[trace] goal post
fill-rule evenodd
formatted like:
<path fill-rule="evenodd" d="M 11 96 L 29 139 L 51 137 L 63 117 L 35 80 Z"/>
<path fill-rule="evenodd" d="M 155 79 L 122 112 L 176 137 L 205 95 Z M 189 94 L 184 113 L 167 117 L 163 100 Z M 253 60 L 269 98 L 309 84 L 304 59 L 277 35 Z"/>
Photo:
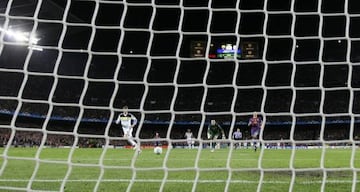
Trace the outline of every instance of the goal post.
<path fill-rule="evenodd" d="M 13 191 L 256 191 L 359 191 L 359 146 L 360 94 L 359 40 L 360 4 L 355 0 L 326 1 L 322 0 L 198 0 L 123 0 L 119 1 L 101 0 L 39 0 L 35 1 L 7 0 L 0 3 L 0 190 Z M 123 122 L 136 123 L 130 136 L 125 134 L 127 126 L 115 123 L 120 114 Z M 234 135 L 238 128 L 241 133 L 239 140 Z M 136 145 L 131 149 L 132 138 Z"/>

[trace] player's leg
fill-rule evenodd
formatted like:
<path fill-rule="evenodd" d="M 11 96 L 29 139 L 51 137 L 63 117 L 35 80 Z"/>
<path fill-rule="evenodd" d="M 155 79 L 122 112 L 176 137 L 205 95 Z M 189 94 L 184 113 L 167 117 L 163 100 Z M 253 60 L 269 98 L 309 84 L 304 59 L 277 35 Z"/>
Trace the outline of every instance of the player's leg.
<path fill-rule="evenodd" d="M 210 132 L 208 130 L 207 134 L 207 138 L 212 141 L 208 144 L 210 144 L 210 149 L 213 153 L 215 147 L 213 143 L 214 135 Z"/>
<path fill-rule="evenodd" d="M 213 144 L 212 153 L 215 149 L 219 149 L 220 147 L 220 143 L 216 140 L 218 140 L 219 134 L 215 134 L 214 136 L 213 134 L 213 140 L 212 138 L 213 142 Z"/>
<path fill-rule="evenodd" d="M 235 137 L 234 142 L 234 148 L 237 149 L 239 148 L 239 139 L 236 139 Z"/>
<path fill-rule="evenodd" d="M 135 150 L 137 146 L 136 142 L 132 139 L 132 130 L 131 128 L 127 129 L 128 128 L 123 128 L 124 136 L 126 139 L 127 137 L 127 141 L 132 145 Z"/>
<path fill-rule="evenodd" d="M 254 143 L 253 141 L 254 151 L 257 151 L 257 142 L 255 141 L 256 137 L 255 136 L 253 137 Z"/>
<path fill-rule="evenodd" d="M 219 137 L 219 135 L 216 135 L 215 137 L 216 143 L 216 147 L 214 148 L 219 149 L 221 148 L 221 142 L 219 141 L 217 141 Z"/>
<path fill-rule="evenodd" d="M 188 149 L 191 149 L 191 139 L 187 139 Z"/>
<path fill-rule="evenodd" d="M 211 140 L 211 134 L 208 130 L 207 135 L 207 139 L 210 140 Z M 208 144 L 210 145 L 209 148 L 212 149 L 212 141 Z"/>
<path fill-rule="evenodd" d="M 257 151 L 257 144 L 256 140 L 259 133 L 260 132 L 256 129 L 252 129 L 251 132 L 252 139 L 253 141 L 254 151 Z"/>
<path fill-rule="evenodd" d="M 133 136 L 133 128 L 130 128 L 129 131 L 129 143 L 130 141 L 132 145 L 134 150 L 140 150 L 140 146 L 138 146 L 138 144 L 134 141 Z"/>

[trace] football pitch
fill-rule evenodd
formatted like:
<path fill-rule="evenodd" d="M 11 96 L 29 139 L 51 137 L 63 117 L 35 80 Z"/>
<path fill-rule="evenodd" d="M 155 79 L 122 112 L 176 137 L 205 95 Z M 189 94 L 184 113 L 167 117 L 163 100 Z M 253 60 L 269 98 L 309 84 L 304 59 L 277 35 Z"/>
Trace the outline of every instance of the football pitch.
<path fill-rule="evenodd" d="M 202 192 L 233 191 L 252 192 L 257 190 L 260 182 L 262 191 L 266 192 L 277 191 L 289 191 L 289 187 L 293 191 L 304 192 L 319 191 L 323 190 L 329 192 L 344 192 L 351 191 L 354 184 L 356 191 L 360 191 L 360 153 L 358 148 L 354 151 L 347 149 L 296 149 L 293 154 L 291 149 L 264 149 L 262 153 L 247 149 L 230 150 L 226 149 L 219 149 L 212 153 L 207 149 L 172 149 L 169 154 L 165 149 L 161 155 L 154 154 L 152 149 L 144 149 L 138 156 L 132 149 L 107 149 L 104 154 L 102 149 L 76 148 L 71 155 L 70 149 L 62 148 L 44 148 L 39 154 L 37 148 L 9 148 L 5 161 L 4 148 L 1 148 L 1 164 L 4 168 L 0 180 L 0 191 L 23 191 L 27 186 L 36 191 L 59 191 L 63 185 L 66 191 L 82 192 L 89 191 L 124 191 L 131 189 L 130 191 L 159 191 L 184 192 L 193 190 Z"/>

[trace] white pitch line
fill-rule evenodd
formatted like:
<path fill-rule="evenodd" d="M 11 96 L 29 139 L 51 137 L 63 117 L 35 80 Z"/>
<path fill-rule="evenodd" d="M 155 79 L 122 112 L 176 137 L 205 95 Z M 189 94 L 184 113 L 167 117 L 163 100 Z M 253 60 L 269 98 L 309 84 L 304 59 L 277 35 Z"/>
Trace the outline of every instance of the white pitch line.
<path fill-rule="evenodd" d="M 140 182 L 157 183 L 164 181 L 160 179 L 135 179 L 134 181 L 136 182 Z M 32 182 L 46 182 L 50 183 L 55 182 L 61 182 L 64 180 L 60 179 L 37 179 Z M 133 180 L 127 179 L 102 179 L 101 182 L 129 182 Z M 234 183 L 244 183 L 255 184 L 259 182 L 260 181 L 248 180 L 232 180 L 229 182 Z M 67 182 L 96 182 L 99 180 L 95 179 L 75 179 L 71 180 L 67 180 Z M 194 183 L 194 181 L 192 180 L 177 180 L 169 179 L 165 182 L 172 183 Z M 226 180 L 199 180 L 196 182 L 201 183 L 223 183 L 228 181 Z M 0 179 L 0 182 L 28 182 L 28 180 L 24 179 Z M 351 183 L 354 181 L 350 180 L 326 180 L 326 183 L 340 183 L 338 184 L 345 183 Z M 288 184 L 291 182 L 289 181 L 264 181 L 261 183 L 272 184 Z M 319 180 L 320 181 L 307 181 L 297 182 L 295 183 L 302 184 L 318 184 L 323 182 Z M 360 183 L 359 179 L 356 183 Z"/>

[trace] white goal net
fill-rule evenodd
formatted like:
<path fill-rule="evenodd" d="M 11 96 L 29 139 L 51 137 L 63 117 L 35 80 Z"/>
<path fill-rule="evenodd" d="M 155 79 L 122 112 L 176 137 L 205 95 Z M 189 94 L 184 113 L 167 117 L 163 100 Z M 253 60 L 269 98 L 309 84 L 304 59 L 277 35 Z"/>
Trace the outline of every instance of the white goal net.
<path fill-rule="evenodd" d="M 360 3 L 355 0 L 121 0 L 1 0 L 0 8 L 0 191 L 353 191 L 359 191 L 360 152 L 358 148 L 360 141 Z M 135 123 L 132 135 L 127 137 L 118 121 Z M 222 131 L 208 132 L 213 119 L 224 131 L 225 137 L 221 137 Z M 252 137 L 255 126 L 252 121 L 262 120 L 258 137 Z M 133 119 L 123 114 L 125 105 Z M 131 138 L 138 148 L 132 151 Z M 250 119 L 255 111 L 260 119 Z M 235 138 L 237 130 L 241 132 L 241 137 Z"/>

